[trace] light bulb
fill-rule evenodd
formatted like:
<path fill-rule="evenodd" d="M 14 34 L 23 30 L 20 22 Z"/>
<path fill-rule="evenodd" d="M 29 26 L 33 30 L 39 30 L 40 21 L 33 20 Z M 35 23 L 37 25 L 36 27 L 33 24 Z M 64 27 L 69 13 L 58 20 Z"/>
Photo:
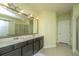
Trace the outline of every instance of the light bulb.
<path fill-rule="evenodd" d="M 19 11 L 22 13 L 24 13 L 24 10 Z"/>
<path fill-rule="evenodd" d="M 32 15 L 31 13 L 30 17 L 34 16 Z"/>
<path fill-rule="evenodd" d="M 22 15 L 21 14 L 20 11 L 18 14 Z"/>
<path fill-rule="evenodd" d="M 38 17 L 35 19 L 40 19 Z"/>

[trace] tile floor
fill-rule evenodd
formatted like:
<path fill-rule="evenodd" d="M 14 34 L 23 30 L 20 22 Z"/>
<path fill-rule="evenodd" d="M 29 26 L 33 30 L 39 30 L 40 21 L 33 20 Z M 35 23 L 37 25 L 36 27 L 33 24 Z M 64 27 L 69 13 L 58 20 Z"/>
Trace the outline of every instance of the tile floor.
<path fill-rule="evenodd" d="M 74 56 L 72 50 L 72 49 L 69 45 L 61 43 L 57 44 L 57 47 L 53 48 L 44 48 L 39 51 L 39 52 L 34 55 L 35 56 Z"/>

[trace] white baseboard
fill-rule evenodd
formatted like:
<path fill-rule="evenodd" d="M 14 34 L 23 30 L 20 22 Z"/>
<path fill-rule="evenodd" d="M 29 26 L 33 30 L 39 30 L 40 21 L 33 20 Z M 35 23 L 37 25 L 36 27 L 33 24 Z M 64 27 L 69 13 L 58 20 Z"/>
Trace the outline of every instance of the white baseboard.
<path fill-rule="evenodd" d="M 56 47 L 56 45 L 50 45 L 48 46 L 43 47 L 45 48 L 49 48 Z"/>

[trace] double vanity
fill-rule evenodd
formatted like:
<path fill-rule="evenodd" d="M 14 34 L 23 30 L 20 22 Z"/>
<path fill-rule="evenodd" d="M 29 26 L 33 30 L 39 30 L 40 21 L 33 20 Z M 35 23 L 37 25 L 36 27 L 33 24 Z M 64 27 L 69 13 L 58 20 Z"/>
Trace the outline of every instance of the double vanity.
<path fill-rule="evenodd" d="M 43 40 L 44 37 L 42 35 L 38 35 L 38 20 L 37 18 L 32 16 L 31 18 L 29 14 L 28 16 L 24 11 L 24 13 L 20 13 L 20 11 L 23 9 L 20 9 L 17 5 L 12 3 L 8 3 L 8 6 L 4 5 L 5 4 L 0 4 L 0 8 L 1 6 L 0 10 L 4 10 L 4 12 L 0 12 L 0 56 L 31 56 L 35 54 L 42 48 L 43 48 L 43 43 L 44 45 Z"/>
<path fill-rule="evenodd" d="M 35 54 L 41 49 L 43 48 L 44 42 L 43 42 L 44 37 L 40 35 L 32 36 L 31 34 L 30 36 L 18 36 L 18 37 L 8 38 L 9 40 L 7 41 L 4 40 L 4 41 L 0 42 L 0 56 L 32 56 Z M 11 39 L 11 40 L 10 40 Z"/>

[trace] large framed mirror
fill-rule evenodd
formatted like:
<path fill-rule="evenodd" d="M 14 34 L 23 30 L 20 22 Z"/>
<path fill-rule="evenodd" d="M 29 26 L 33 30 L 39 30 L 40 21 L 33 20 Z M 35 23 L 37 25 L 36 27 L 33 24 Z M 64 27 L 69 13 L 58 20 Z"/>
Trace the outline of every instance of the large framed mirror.
<path fill-rule="evenodd" d="M 15 10 L 11 8 L 5 6 L 1 4 L 0 7 L 0 38 L 10 37 L 14 36 L 27 35 L 37 34 L 38 32 L 38 20 L 37 19 L 33 19 L 35 18 L 33 17 L 28 18 L 26 14 L 18 14 L 17 10 Z M 5 12 L 2 12 L 3 11 Z"/>

